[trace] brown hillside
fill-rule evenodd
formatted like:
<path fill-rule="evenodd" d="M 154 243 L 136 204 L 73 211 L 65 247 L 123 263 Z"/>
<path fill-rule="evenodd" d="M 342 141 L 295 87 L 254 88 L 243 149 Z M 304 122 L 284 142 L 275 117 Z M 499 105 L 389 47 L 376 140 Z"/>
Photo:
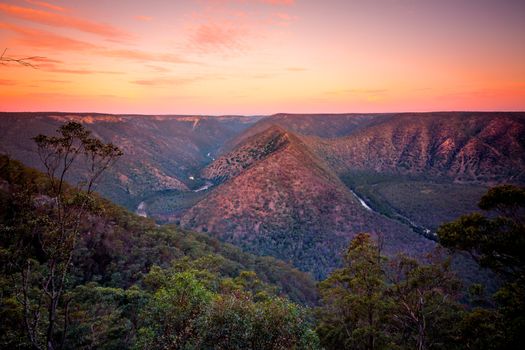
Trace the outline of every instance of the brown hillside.
<path fill-rule="evenodd" d="M 267 157 L 282 148 L 287 146 L 290 142 L 288 134 L 281 128 L 274 125 L 254 137 L 247 139 L 233 151 L 227 154 L 222 156 L 207 167 L 202 173 L 204 178 L 219 182 L 229 179 L 238 175 L 245 169 L 249 167 L 253 164 Z"/>
<path fill-rule="evenodd" d="M 125 155 L 108 171 L 98 189 L 103 195 L 119 204 L 134 210 L 141 201 L 159 192 L 170 190 L 175 191 L 187 191 L 200 185 L 188 178 L 199 173 L 201 169 L 211 162 L 214 154 L 222 144 L 255 122 L 259 118 L 249 117 L 165 116 L 151 116 L 49 113 L 0 113 L 1 124 L 0 133 L 0 153 L 6 153 L 30 166 L 37 168 L 41 166 L 34 143 L 31 138 L 41 133 L 51 135 L 60 125 L 71 120 L 82 123 L 97 137 L 106 142 L 111 142 L 121 148 Z M 73 174 L 68 180 L 75 181 L 78 174 Z"/>
<path fill-rule="evenodd" d="M 385 233 L 385 251 L 392 253 L 402 251 L 417 254 L 428 251 L 434 244 L 395 222 L 365 209 L 323 162 L 311 153 L 295 135 L 278 128 L 272 128 L 245 142 L 237 149 L 222 157 L 209 167 L 206 171 L 225 169 L 223 160 L 247 154 L 248 145 L 261 145 L 264 141 L 287 140 L 271 153 L 260 159 L 249 158 L 249 166 L 240 172 L 234 167 L 232 172 L 217 173 L 228 180 L 216 188 L 204 199 L 184 214 L 181 220 L 182 226 L 209 232 L 227 241 L 259 254 L 275 256 L 291 262 L 305 271 L 311 271 L 318 277 L 322 277 L 339 262 L 339 254 L 355 234 L 360 232 Z"/>
<path fill-rule="evenodd" d="M 404 114 L 390 118 L 367 128 L 362 129 L 347 137 L 331 139 L 308 138 L 308 144 L 320 157 L 324 159 L 340 174 L 360 170 L 374 171 L 380 173 L 396 173 L 450 178 L 458 182 L 473 182 L 486 183 L 507 181 L 516 182 L 525 182 L 525 115 L 516 113 L 501 115 L 495 113 L 466 115 L 458 113 L 443 113 L 441 114 Z"/>

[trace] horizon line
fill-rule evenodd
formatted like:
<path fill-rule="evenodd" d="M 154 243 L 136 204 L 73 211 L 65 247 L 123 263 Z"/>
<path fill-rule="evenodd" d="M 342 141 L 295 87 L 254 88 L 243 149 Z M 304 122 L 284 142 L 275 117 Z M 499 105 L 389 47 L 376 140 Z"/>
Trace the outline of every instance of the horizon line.
<path fill-rule="evenodd" d="M 137 113 L 122 113 L 100 112 L 90 111 L 92 112 L 66 111 L 0 111 L 0 114 L 46 114 L 50 113 L 63 114 L 90 115 L 132 116 L 140 116 L 149 117 L 153 116 L 164 117 L 197 117 L 195 116 L 204 117 L 268 117 L 282 115 L 351 115 L 355 114 L 364 115 L 404 114 L 421 114 L 444 113 L 525 113 L 525 109 L 523 110 L 439 110 L 417 111 L 401 111 L 379 112 L 310 112 L 306 113 L 302 112 L 280 112 L 268 114 L 237 114 L 233 113 L 223 114 L 215 114 L 195 113 L 187 114 L 165 113 L 155 113 L 151 114 Z"/>

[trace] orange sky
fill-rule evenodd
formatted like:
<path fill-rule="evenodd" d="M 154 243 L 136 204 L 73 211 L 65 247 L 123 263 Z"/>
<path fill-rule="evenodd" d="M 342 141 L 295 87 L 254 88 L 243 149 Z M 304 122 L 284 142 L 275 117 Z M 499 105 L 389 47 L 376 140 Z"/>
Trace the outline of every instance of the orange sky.
<path fill-rule="evenodd" d="M 0 65 L 0 111 L 57 111 L 160 114 L 268 114 L 280 112 L 377 112 L 455 110 L 525 110 L 525 0 L 196 0 L 176 1 L 160 0 L 64 1 L 14 0 L 0 2 L 0 41 L 2 49 L 7 48 L 6 57 L 41 56 L 33 63 L 39 67 L 34 69 L 11 63 Z"/>

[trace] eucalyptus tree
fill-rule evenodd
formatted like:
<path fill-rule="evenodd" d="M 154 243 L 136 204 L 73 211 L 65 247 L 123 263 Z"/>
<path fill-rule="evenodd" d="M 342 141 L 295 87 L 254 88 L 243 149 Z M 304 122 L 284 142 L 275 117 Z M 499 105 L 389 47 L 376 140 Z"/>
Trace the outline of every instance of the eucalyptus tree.
<path fill-rule="evenodd" d="M 67 293 L 70 282 L 69 274 L 77 242 L 86 218 L 95 206 L 93 191 L 102 174 L 122 155 L 121 149 L 110 143 L 104 143 L 95 137 L 78 122 L 69 122 L 58 128 L 56 136 L 38 135 L 33 139 L 36 143 L 39 157 L 45 170 L 45 184 L 37 184 L 44 188 L 40 195 L 33 191 L 27 191 L 23 203 L 19 217 L 21 231 L 17 237 L 11 263 L 18 279 L 16 283 L 18 287 L 18 299 L 22 306 L 24 326 L 33 349 L 63 349 L 68 326 L 70 298 Z M 66 181 L 73 173 L 82 174 L 75 184 L 69 185 Z"/>

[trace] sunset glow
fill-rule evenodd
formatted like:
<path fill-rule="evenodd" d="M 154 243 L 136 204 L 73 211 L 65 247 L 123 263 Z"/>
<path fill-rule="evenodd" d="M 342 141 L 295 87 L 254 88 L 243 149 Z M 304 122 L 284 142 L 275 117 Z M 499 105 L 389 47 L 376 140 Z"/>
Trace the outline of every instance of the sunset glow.
<path fill-rule="evenodd" d="M 61 1 L 14 0 L 0 2 L 0 52 L 7 48 L 5 55 L 14 58 L 38 56 L 33 62 L 37 70 L 11 62 L 0 66 L 0 111 L 61 111 L 160 114 L 268 114 L 282 112 L 310 113 L 323 112 L 381 112 L 449 110 L 525 110 L 525 0 L 283 0 L 89 1 L 85 0 Z"/>

